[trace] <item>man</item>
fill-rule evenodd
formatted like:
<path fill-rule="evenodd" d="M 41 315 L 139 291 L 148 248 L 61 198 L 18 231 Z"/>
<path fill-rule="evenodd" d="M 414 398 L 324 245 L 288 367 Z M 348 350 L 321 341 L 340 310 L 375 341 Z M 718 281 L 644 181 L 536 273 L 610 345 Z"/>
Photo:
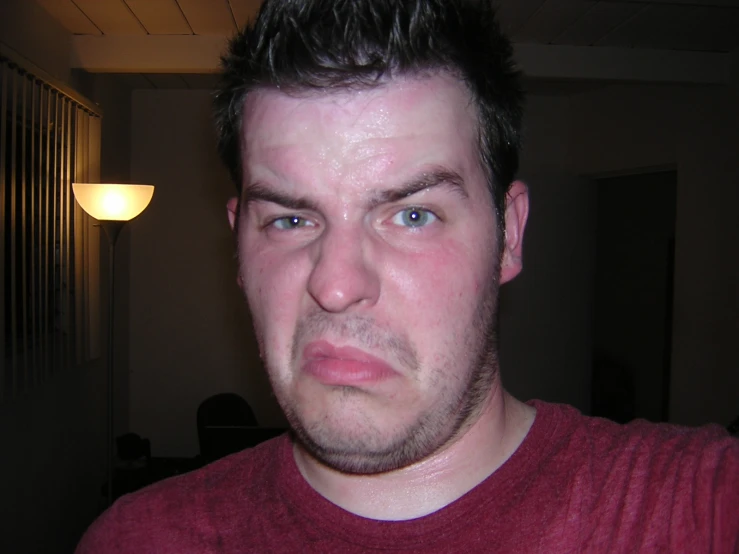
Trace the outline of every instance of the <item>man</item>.
<path fill-rule="evenodd" d="M 637 551 L 732 552 L 739 547 L 739 445 L 717 429 L 691 430 L 640 423 L 627 426 L 581 416 L 573 408 L 513 399 L 502 387 L 496 349 L 497 289 L 521 270 L 522 237 L 528 213 L 527 187 L 516 180 L 522 109 L 519 77 L 511 62 L 511 50 L 486 3 L 458 0 L 266 0 L 255 23 L 234 39 L 224 60 L 224 82 L 216 101 L 221 151 L 240 193 L 228 203 L 228 215 L 238 243 L 239 279 L 251 311 L 262 356 L 276 396 L 290 423 L 292 433 L 119 500 L 87 533 L 78 552 L 483 552 L 633 552 Z"/>

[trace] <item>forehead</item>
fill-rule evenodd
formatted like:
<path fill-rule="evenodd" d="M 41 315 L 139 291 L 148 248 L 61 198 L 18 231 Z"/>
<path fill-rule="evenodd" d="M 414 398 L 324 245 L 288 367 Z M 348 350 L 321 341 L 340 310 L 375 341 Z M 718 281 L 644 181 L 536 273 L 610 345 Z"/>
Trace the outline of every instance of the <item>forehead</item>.
<path fill-rule="evenodd" d="M 466 87 L 456 79 L 446 74 L 437 74 L 432 76 L 393 78 L 370 89 L 312 92 L 289 94 L 273 89 L 262 89 L 250 93 L 245 102 L 243 116 L 242 155 L 246 178 L 256 178 L 251 173 L 265 166 L 280 166 L 280 171 L 299 171 L 304 178 L 313 170 L 322 170 L 321 179 L 325 179 L 329 170 L 337 178 L 363 173 L 376 174 L 386 171 L 403 171 L 419 165 L 479 165 L 476 142 L 477 130 L 476 112 Z M 458 172 L 465 167 L 454 167 Z"/>

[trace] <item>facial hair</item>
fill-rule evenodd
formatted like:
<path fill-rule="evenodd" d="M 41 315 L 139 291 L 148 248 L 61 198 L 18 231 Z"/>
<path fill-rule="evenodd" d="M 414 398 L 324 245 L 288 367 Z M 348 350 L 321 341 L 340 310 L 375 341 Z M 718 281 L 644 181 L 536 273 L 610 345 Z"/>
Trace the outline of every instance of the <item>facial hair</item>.
<path fill-rule="evenodd" d="M 464 384 L 456 390 L 451 390 L 450 383 L 446 383 L 439 395 L 439 401 L 418 416 L 412 424 L 391 431 L 379 428 L 370 420 L 366 421 L 366 432 L 359 436 L 351 436 L 333 428 L 323 419 L 306 423 L 286 394 L 282 399 L 278 383 L 273 383 L 278 399 L 289 423 L 295 440 L 314 458 L 337 471 L 352 474 L 378 474 L 409 466 L 430 456 L 451 442 L 476 420 L 493 387 L 498 369 L 497 346 L 498 263 L 480 300 L 472 323 L 462 339 L 464 345 L 462 351 L 471 353 L 467 367 L 457 367 L 459 360 L 447 359 L 445 365 L 430 370 L 441 376 L 457 373 Z M 353 345 L 390 354 L 411 373 L 419 371 L 418 357 L 411 343 L 405 336 L 382 327 L 369 317 L 357 315 L 336 315 L 317 310 L 300 321 L 294 334 L 292 348 L 293 368 L 299 359 L 301 346 L 312 338 L 328 335 L 350 341 Z M 340 393 L 348 398 L 366 393 L 353 387 L 343 387 Z"/>

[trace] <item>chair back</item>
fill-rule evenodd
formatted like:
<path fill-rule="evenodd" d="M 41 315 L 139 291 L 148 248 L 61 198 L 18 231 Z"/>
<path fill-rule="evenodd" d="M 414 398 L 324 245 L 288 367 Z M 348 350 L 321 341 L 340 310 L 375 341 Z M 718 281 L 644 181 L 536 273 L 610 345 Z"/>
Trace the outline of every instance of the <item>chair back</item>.
<path fill-rule="evenodd" d="M 230 444 L 218 439 L 224 433 L 218 433 L 217 430 L 231 427 L 256 427 L 258 423 L 252 409 L 246 400 L 236 393 L 220 393 L 205 399 L 197 409 L 197 423 L 200 453 L 207 463 L 214 460 L 239 450 L 236 445 Z"/>

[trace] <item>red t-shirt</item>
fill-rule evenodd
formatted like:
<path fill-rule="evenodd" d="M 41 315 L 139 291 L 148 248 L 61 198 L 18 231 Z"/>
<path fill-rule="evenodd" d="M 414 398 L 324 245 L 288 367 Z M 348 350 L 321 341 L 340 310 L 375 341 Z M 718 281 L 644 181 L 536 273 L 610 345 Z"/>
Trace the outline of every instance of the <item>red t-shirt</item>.
<path fill-rule="evenodd" d="M 601 419 L 584 417 L 573 408 L 534 401 L 537 416 L 525 440 L 507 462 L 482 483 L 450 505 L 425 517 L 403 522 L 384 522 L 356 516 L 334 505 L 314 491 L 301 476 L 293 458 L 290 440 L 284 436 L 216 462 L 200 470 L 167 480 L 120 499 L 90 527 L 76 553 L 186 554 L 254 552 L 349 553 L 380 550 L 423 553 L 476 552 L 596 552 L 621 553 L 646 552 L 733 553 L 739 551 L 739 442 L 714 425 L 697 430 L 640 421 L 623 426 Z"/>

